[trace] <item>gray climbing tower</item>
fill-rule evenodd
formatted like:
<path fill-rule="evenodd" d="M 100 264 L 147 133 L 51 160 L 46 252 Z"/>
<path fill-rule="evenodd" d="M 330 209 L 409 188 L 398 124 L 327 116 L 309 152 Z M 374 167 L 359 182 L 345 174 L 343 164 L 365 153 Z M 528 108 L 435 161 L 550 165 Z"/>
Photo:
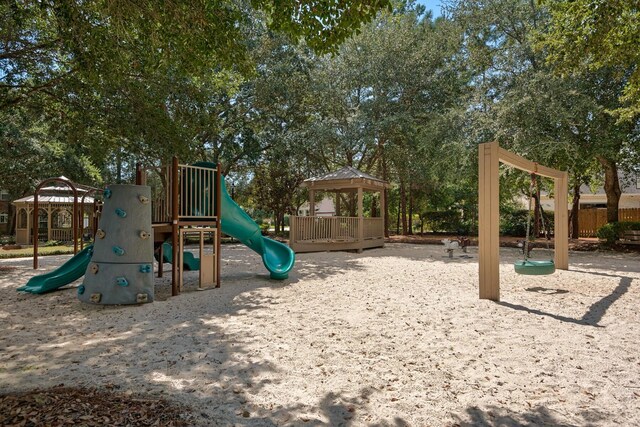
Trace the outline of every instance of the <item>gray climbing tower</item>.
<path fill-rule="evenodd" d="M 112 185 L 104 190 L 104 203 L 94 245 L 92 259 L 86 270 L 84 282 L 78 289 L 78 298 L 83 302 L 99 304 L 134 304 L 152 302 L 154 298 L 153 253 L 153 236 L 151 216 L 150 187 L 138 185 Z"/>

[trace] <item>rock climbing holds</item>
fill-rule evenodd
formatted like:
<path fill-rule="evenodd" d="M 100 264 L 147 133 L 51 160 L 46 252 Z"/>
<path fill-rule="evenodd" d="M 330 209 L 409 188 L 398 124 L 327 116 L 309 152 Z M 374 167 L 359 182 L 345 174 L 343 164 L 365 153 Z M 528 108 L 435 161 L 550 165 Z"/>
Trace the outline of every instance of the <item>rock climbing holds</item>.
<path fill-rule="evenodd" d="M 152 265 L 150 264 L 142 264 L 141 266 L 140 264 L 139 271 L 142 273 L 151 273 L 152 271 Z"/>
<path fill-rule="evenodd" d="M 78 295 L 80 295 L 84 294 L 85 290 L 85 286 L 84 285 L 80 285 L 77 290 Z"/>
<path fill-rule="evenodd" d="M 128 280 L 124 277 L 117 277 L 116 280 L 116 284 L 120 286 L 125 287 L 129 285 L 129 284 Z"/>
<path fill-rule="evenodd" d="M 96 232 L 96 237 L 100 239 L 103 239 L 106 235 L 105 231 L 101 229 L 98 229 Z"/>
<path fill-rule="evenodd" d="M 145 196 L 141 195 L 138 196 L 139 201 L 143 204 L 148 204 L 149 202 L 149 198 Z"/>
<path fill-rule="evenodd" d="M 118 207 L 115 211 L 116 215 L 121 218 L 126 218 L 127 214 L 123 209 L 119 208 Z"/>
<path fill-rule="evenodd" d="M 93 303 L 99 303 L 101 300 L 101 293 L 95 293 L 91 295 L 90 300 Z"/>
<path fill-rule="evenodd" d="M 99 267 L 97 263 L 92 263 L 90 267 L 90 272 L 94 274 L 97 274 L 99 270 Z"/>
<path fill-rule="evenodd" d="M 109 199 L 111 197 L 112 193 L 111 189 L 107 188 L 105 188 L 103 192 L 103 196 L 105 199 Z"/>
<path fill-rule="evenodd" d="M 112 249 L 113 253 L 118 256 L 122 256 L 125 254 L 125 250 L 122 248 L 118 246 L 114 246 Z"/>
<path fill-rule="evenodd" d="M 142 230 L 144 231 L 140 231 L 139 236 L 142 239 L 146 239 L 150 237 L 150 233 L 146 231 Z"/>
<path fill-rule="evenodd" d="M 142 294 L 137 294 L 136 298 L 136 302 L 139 303 L 144 303 L 148 302 L 148 294 L 144 293 L 140 293 Z"/>

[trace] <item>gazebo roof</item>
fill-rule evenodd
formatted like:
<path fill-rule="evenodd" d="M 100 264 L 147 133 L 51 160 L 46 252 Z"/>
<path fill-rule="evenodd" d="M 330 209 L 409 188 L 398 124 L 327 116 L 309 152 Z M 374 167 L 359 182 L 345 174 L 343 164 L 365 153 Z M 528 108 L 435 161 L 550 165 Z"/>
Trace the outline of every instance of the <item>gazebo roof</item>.
<path fill-rule="evenodd" d="M 40 189 L 38 197 L 38 203 L 61 204 L 73 204 L 73 196 L 71 188 L 59 181 L 53 181 L 51 184 Z M 81 184 L 73 183 L 65 176 L 61 176 L 56 179 L 70 182 L 75 186 L 78 197 L 78 203 L 81 203 L 83 195 L 93 190 L 97 190 L 95 188 Z M 34 195 L 30 195 L 15 200 L 11 203 L 17 204 L 24 203 L 33 204 L 34 200 Z M 93 204 L 94 198 L 90 196 L 86 196 L 84 199 L 84 205 Z"/>
<path fill-rule="evenodd" d="M 40 204 L 44 203 L 59 204 L 73 204 L 74 199 L 72 195 L 38 195 L 38 203 Z M 12 203 L 17 204 L 22 203 L 33 204 L 34 200 L 34 195 L 30 195 L 19 199 L 14 200 Z M 93 204 L 94 198 L 90 196 L 86 196 L 84 199 L 84 205 Z M 82 193 L 78 197 L 78 203 L 80 204 L 82 201 Z"/>
<path fill-rule="evenodd" d="M 301 186 L 317 190 L 326 190 L 355 189 L 360 188 L 378 191 L 388 187 L 388 182 L 370 175 L 350 166 L 346 166 L 336 171 L 328 173 L 324 175 L 307 179 L 303 182 Z"/>

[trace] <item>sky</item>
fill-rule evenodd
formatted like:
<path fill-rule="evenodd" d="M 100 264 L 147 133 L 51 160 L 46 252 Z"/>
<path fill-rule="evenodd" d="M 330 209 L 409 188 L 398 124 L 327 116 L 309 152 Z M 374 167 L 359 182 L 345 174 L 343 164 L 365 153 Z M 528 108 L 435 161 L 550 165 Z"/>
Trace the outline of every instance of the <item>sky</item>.
<path fill-rule="evenodd" d="M 425 5 L 427 10 L 429 10 L 429 9 L 433 11 L 433 17 L 435 18 L 441 15 L 440 9 L 440 5 L 441 1 L 439 0 L 417 0 L 417 3 L 420 4 Z"/>

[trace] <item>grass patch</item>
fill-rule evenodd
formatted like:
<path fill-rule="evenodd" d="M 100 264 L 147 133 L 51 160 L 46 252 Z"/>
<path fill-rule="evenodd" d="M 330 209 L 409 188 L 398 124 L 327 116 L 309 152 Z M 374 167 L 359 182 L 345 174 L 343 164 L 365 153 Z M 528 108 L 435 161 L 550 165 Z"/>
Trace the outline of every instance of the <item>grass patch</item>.
<path fill-rule="evenodd" d="M 73 246 L 67 245 L 58 245 L 60 246 L 39 247 L 38 252 L 39 256 L 73 254 Z M 33 257 L 33 247 L 17 249 L 4 250 L 0 250 L 0 259 L 18 258 L 25 257 Z M 77 250 L 80 250 L 79 246 Z"/>

